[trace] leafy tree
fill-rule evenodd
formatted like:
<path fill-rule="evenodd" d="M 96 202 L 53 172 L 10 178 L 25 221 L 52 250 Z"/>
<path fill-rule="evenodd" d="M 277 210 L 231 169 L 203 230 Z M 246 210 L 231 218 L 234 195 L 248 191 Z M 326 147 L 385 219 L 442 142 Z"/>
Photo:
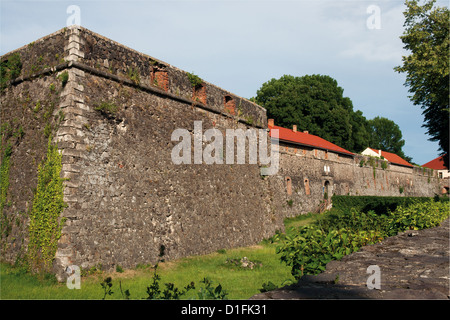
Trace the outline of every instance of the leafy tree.
<path fill-rule="evenodd" d="M 449 135 L 449 21 L 450 16 L 449 9 L 444 7 L 433 8 L 435 0 L 429 1 L 420 6 L 417 0 L 405 1 L 406 8 L 404 15 L 406 19 L 404 24 L 405 30 L 401 38 L 405 49 L 409 50 L 411 55 L 402 57 L 403 65 L 395 67 L 394 71 L 406 73 L 406 79 L 405 86 L 409 87 L 409 92 L 413 94 L 410 98 L 415 105 L 419 105 L 423 109 L 424 121 L 423 127 L 427 129 L 431 141 L 438 141 L 442 154 L 447 153 L 445 161 L 448 167 Z"/>
<path fill-rule="evenodd" d="M 295 124 L 299 130 L 308 130 L 311 134 L 315 134 L 350 151 L 357 152 L 361 151 L 368 146 L 368 140 L 367 121 L 360 111 L 354 112 L 352 101 L 347 97 L 343 96 L 343 89 L 339 87 L 336 80 L 326 75 L 306 75 L 302 77 L 296 77 L 289 75 L 285 75 L 278 79 L 273 79 L 263 84 L 261 88 L 257 91 L 256 102 L 266 108 L 268 117 L 273 118 L 276 124 L 288 128 Z"/>
<path fill-rule="evenodd" d="M 405 158 L 402 148 L 406 142 L 402 138 L 402 133 L 398 125 L 393 121 L 383 117 L 376 117 L 373 119 L 368 121 L 370 133 L 371 134 L 370 145 L 371 147 L 396 154 L 403 158 Z"/>

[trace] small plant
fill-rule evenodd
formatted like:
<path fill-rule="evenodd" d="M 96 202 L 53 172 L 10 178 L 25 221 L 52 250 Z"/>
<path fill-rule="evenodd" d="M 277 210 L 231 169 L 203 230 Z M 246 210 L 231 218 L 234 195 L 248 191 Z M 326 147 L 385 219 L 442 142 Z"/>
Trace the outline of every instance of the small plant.
<path fill-rule="evenodd" d="M 67 71 L 62 72 L 57 78 L 61 81 L 62 84 L 62 88 L 63 86 L 64 88 L 67 83 L 69 79 L 69 75 Z"/>
<path fill-rule="evenodd" d="M 123 268 L 119 265 L 116 265 L 116 272 L 121 273 L 125 272 L 124 271 Z"/>
<path fill-rule="evenodd" d="M 278 286 L 276 285 L 270 281 L 267 283 L 263 283 L 262 288 L 258 290 L 262 293 L 275 290 L 276 289 L 278 289 Z"/>
<path fill-rule="evenodd" d="M 289 207 L 292 207 L 293 205 L 293 200 L 291 199 L 286 201 L 288 202 L 287 203 Z"/>
<path fill-rule="evenodd" d="M 101 284 L 101 286 L 104 291 L 104 295 L 102 299 L 102 300 L 106 300 L 105 299 L 107 295 L 111 295 L 114 293 L 111 288 L 112 288 L 112 278 L 110 277 L 108 277 L 104 279 L 104 280 Z"/>
<path fill-rule="evenodd" d="M 23 127 L 20 125 L 17 131 L 14 132 L 13 136 L 19 139 L 23 138 L 23 137 L 25 134 Z"/>
<path fill-rule="evenodd" d="M 44 136 L 47 138 L 49 138 L 51 134 L 52 130 L 52 128 L 51 124 L 47 123 L 44 129 Z"/>
<path fill-rule="evenodd" d="M 192 86 L 192 87 L 196 88 L 201 86 L 203 84 L 203 80 L 199 77 L 196 75 L 192 73 L 187 72 L 188 77 L 190 82 Z"/>
<path fill-rule="evenodd" d="M 59 117 L 59 122 L 60 124 L 63 120 L 64 122 L 65 116 L 65 115 L 63 111 L 61 110 L 60 109 L 58 113 Z"/>
<path fill-rule="evenodd" d="M 193 281 L 180 290 L 172 283 L 164 283 L 165 288 L 163 290 L 160 285 L 161 277 L 157 272 L 158 264 L 163 261 L 163 258 L 165 249 L 164 245 L 160 245 L 160 252 L 158 261 L 153 268 L 154 271 L 151 284 L 148 286 L 146 292 L 148 296 L 143 299 L 152 300 L 177 300 L 186 295 L 191 290 L 195 289 L 195 285 Z M 222 287 L 220 284 L 215 288 L 211 286 L 212 282 L 207 278 L 200 282 L 205 284 L 205 288 L 201 288 L 197 295 L 201 299 L 225 299 L 228 294 Z M 107 295 L 113 295 L 112 286 L 112 278 L 108 276 L 101 284 L 104 294 L 103 299 L 105 299 Z M 121 283 L 119 283 L 120 291 L 123 299 L 129 299 L 130 295 L 129 289 L 124 291 L 122 289 Z M 116 266 L 116 271 L 118 271 L 119 265 Z"/>
<path fill-rule="evenodd" d="M 244 269 L 252 269 L 260 267 L 262 267 L 262 265 L 261 261 L 255 261 L 257 260 L 252 261 L 247 258 L 248 257 L 244 257 L 240 259 L 238 258 L 228 258 L 225 262 L 225 264 L 238 267 Z"/>
<path fill-rule="evenodd" d="M 361 159 L 359 165 L 361 167 L 362 167 L 366 164 L 365 163 L 364 159 Z"/>
<path fill-rule="evenodd" d="M 228 293 L 224 290 L 220 284 L 216 287 L 215 288 L 212 286 L 212 282 L 209 278 L 205 278 L 200 282 L 205 284 L 205 288 L 202 287 L 198 293 L 198 295 L 199 299 L 206 300 L 226 300 L 227 298 Z"/>
<path fill-rule="evenodd" d="M 95 106 L 95 110 L 99 111 L 103 114 L 108 115 L 108 116 L 116 114 L 119 108 L 114 102 L 102 101 L 99 105 Z"/>
<path fill-rule="evenodd" d="M 87 270 L 83 269 L 81 269 L 81 276 L 85 276 L 97 274 L 102 274 L 102 264 L 100 263 L 98 263 Z"/>
<path fill-rule="evenodd" d="M 160 246 L 159 260 L 154 267 L 154 273 L 152 279 L 152 283 L 147 288 L 147 295 L 146 300 L 154 300 L 167 299 L 171 300 L 178 299 L 192 289 L 195 289 L 195 284 L 192 282 L 183 288 L 185 290 L 180 290 L 176 287 L 175 287 L 173 283 L 165 283 L 166 289 L 161 292 L 159 282 L 161 278 L 157 273 L 158 263 L 164 261 L 163 257 L 165 253 L 165 245 Z"/>
<path fill-rule="evenodd" d="M 140 77 L 138 69 L 133 68 L 129 68 L 127 72 L 128 78 L 134 83 L 138 85 L 140 84 Z"/>
<path fill-rule="evenodd" d="M 404 188 L 405 187 L 401 186 L 399 188 L 399 192 L 401 195 L 404 191 Z"/>
<path fill-rule="evenodd" d="M 41 103 L 40 100 L 38 100 L 33 110 L 35 113 L 38 113 L 42 106 L 41 107 Z"/>
<path fill-rule="evenodd" d="M 128 289 L 124 291 L 122 289 L 121 280 L 119 283 L 119 286 L 122 296 L 125 300 L 129 300 L 130 298 L 130 291 Z"/>
<path fill-rule="evenodd" d="M 8 60 L 5 60 L 0 63 L 0 90 L 4 90 L 6 88 L 8 81 L 10 81 L 16 79 L 20 74 L 22 69 L 22 65 L 21 58 L 19 53 L 15 53 L 8 57 Z"/>

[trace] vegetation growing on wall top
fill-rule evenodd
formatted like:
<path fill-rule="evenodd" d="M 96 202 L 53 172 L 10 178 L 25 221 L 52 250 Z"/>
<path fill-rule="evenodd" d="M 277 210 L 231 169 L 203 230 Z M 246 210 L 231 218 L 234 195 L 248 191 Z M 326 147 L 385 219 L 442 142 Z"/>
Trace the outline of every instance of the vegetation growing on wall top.
<path fill-rule="evenodd" d="M 203 84 L 203 80 L 198 76 L 192 73 L 187 72 L 188 77 L 190 82 L 192 86 L 192 87 L 196 88 L 202 85 Z"/>
<path fill-rule="evenodd" d="M 7 83 L 12 80 L 13 80 L 19 76 L 21 72 L 22 66 L 21 58 L 19 53 L 15 53 L 11 55 L 10 55 L 8 59 L 1 62 L 0 65 L 0 91 L 2 91 L 7 87 Z"/>

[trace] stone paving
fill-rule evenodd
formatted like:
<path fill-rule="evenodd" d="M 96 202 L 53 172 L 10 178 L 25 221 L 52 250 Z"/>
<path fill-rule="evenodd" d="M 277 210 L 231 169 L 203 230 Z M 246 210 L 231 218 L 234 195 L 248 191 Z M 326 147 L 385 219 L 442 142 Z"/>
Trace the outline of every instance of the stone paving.
<path fill-rule="evenodd" d="M 450 219 L 446 219 L 439 227 L 415 231 L 407 231 L 386 239 L 379 243 L 363 247 L 361 250 L 345 257 L 339 261 L 333 261 L 327 264 L 326 270 L 319 275 L 302 277 L 298 283 L 272 291 L 255 295 L 250 299 L 450 299 L 449 284 L 450 280 L 449 259 L 449 231 Z M 376 274 L 368 271 L 369 266 L 378 265 L 380 278 L 376 279 Z M 368 285 L 373 287 L 376 283 L 379 279 L 380 288 L 369 289 Z"/>

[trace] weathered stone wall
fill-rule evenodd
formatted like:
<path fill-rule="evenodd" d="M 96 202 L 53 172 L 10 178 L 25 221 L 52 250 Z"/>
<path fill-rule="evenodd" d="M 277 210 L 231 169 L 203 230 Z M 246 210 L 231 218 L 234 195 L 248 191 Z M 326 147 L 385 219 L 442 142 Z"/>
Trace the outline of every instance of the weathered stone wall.
<path fill-rule="evenodd" d="M 66 177 L 64 199 L 68 206 L 62 214 L 66 219 L 55 260 L 55 271 L 61 275 L 65 267 L 74 264 L 87 268 L 99 264 L 109 269 L 115 266 L 133 267 L 140 263 L 156 262 L 161 244 L 165 246 L 168 259 L 233 247 L 253 244 L 281 229 L 285 217 L 316 210 L 323 199 L 326 185 L 329 194 L 400 195 L 399 186 L 404 188 L 403 195 L 434 196 L 436 178 L 418 169 L 411 169 L 390 165 L 386 170 L 368 165 L 360 166 L 360 157 L 349 157 L 312 149 L 303 151 L 281 144 L 280 170 L 276 176 L 261 177 L 259 164 L 176 165 L 171 160 L 171 150 L 178 142 L 171 141 L 171 134 L 176 128 L 188 129 L 192 137 L 194 121 L 202 121 L 203 131 L 215 127 L 224 134 L 226 129 L 267 128 L 266 110 L 257 105 L 206 82 L 196 88 L 191 83 L 187 73 L 168 64 L 121 45 L 83 28 L 70 27 L 14 51 L 22 56 L 22 72 L 1 94 L 2 124 L 7 123 L 12 128 L 8 136 L 2 135 L 2 144 L 7 141 L 13 144 L 7 203 L 3 211 L 9 226 L 9 233 L 2 236 L 2 258 L 12 262 L 26 249 L 27 217 L 37 180 L 37 167 L 45 155 L 47 137 L 51 135 L 62 153 L 62 178 Z M 60 75 L 67 72 L 69 81 L 63 84 Z M 21 126 L 25 134 L 15 136 Z M 324 172 L 324 166 L 330 167 L 330 172 Z"/>
<path fill-rule="evenodd" d="M 426 196 L 431 197 L 439 193 L 439 179 L 433 170 L 421 168 L 410 168 L 388 163 L 386 168 L 381 167 L 383 161 L 360 155 L 350 156 L 339 155 L 330 151 L 325 159 L 325 151 L 318 150 L 316 157 L 313 151 L 305 154 L 296 151 L 292 148 L 286 148 L 286 144 L 280 144 L 280 170 L 277 178 L 279 191 L 278 203 L 278 209 L 282 211 L 284 216 L 294 216 L 300 213 L 314 212 L 318 210 L 325 197 L 326 192 L 329 199 L 333 195 L 366 195 L 389 196 Z"/>
<path fill-rule="evenodd" d="M 73 134 L 81 138 L 72 145 L 70 162 L 62 166 L 70 180 L 66 190 L 69 207 L 63 214 L 68 218 L 58 257 L 63 264 L 75 263 L 84 267 L 97 263 L 109 268 L 116 264 L 126 267 L 133 267 L 138 263 L 155 262 L 162 244 L 166 249 L 166 258 L 172 258 L 254 243 L 273 234 L 281 219 L 274 223 L 267 208 L 266 181 L 261 179 L 258 165 L 174 165 L 171 158 L 171 150 L 178 142 L 171 142 L 171 134 L 175 128 L 184 128 L 193 131 L 194 121 L 202 121 L 204 130 L 214 127 L 224 132 L 226 128 L 248 128 L 243 124 L 236 121 L 169 98 L 152 95 L 121 83 L 85 73 L 84 86 L 85 103 L 83 107 L 75 112 L 82 113 L 83 123 L 78 123 L 69 131 L 57 132 L 62 138 Z M 94 108 L 103 101 L 113 101 L 118 107 L 117 114 L 106 116 Z"/>

